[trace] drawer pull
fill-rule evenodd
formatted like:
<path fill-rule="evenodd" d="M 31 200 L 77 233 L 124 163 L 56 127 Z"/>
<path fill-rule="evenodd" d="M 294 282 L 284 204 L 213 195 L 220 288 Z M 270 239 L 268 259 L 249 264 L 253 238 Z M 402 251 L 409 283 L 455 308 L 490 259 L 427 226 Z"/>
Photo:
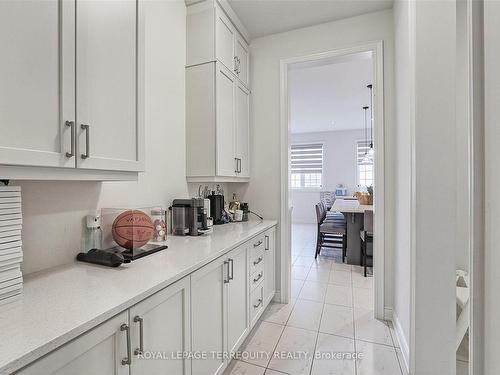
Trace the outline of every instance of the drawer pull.
<path fill-rule="evenodd" d="M 261 245 L 263 242 L 264 241 L 260 240 L 256 243 L 254 243 L 253 247 L 255 248 Z"/>
<path fill-rule="evenodd" d="M 259 264 L 263 259 L 262 255 L 261 257 L 260 255 L 259 258 L 255 261 L 253 263 L 254 266 Z"/>
<path fill-rule="evenodd" d="M 139 323 L 139 348 L 136 348 L 134 352 L 134 353 L 136 356 L 144 353 L 144 333 L 143 329 L 144 327 L 143 320 L 144 319 L 139 316 L 135 316 L 134 318 L 134 322 Z"/>
<path fill-rule="evenodd" d="M 230 262 L 226 261 L 223 262 L 224 266 L 227 266 L 227 280 L 225 277 L 223 281 L 225 283 L 230 283 L 228 282 L 232 279 L 230 279 L 230 270 L 229 272 L 230 268 L 229 263 Z"/>
<path fill-rule="evenodd" d="M 262 272 L 260 273 L 259 273 L 257 277 L 253 279 L 254 284 L 255 283 L 261 279 L 263 275 L 263 272 Z"/>
<path fill-rule="evenodd" d="M 269 236 L 267 234 L 265 237 L 266 244 L 265 245 L 265 250 L 269 250 L 270 248 Z"/>
<path fill-rule="evenodd" d="M 258 299 L 258 303 L 253 305 L 254 308 L 257 308 L 262 304 L 263 300 L 264 299 L 260 298 Z"/>
<path fill-rule="evenodd" d="M 120 326 L 120 330 L 122 331 L 126 331 L 127 351 L 127 357 L 122 359 L 121 364 L 124 365 L 131 365 L 131 358 L 132 360 L 131 351 L 130 328 L 129 325 L 124 323 Z"/>

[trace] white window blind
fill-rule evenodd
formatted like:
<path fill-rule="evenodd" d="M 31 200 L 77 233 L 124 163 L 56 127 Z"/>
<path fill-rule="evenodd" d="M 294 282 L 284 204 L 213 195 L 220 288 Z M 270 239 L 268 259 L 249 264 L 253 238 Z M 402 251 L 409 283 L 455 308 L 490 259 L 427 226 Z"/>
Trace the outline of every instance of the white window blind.
<path fill-rule="evenodd" d="M 373 158 L 370 157 L 368 158 L 365 157 L 370 148 L 370 142 L 363 141 L 357 141 L 356 148 L 357 167 L 358 181 L 359 186 L 367 186 L 365 187 L 373 186 Z"/>
<path fill-rule="evenodd" d="M 323 144 L 319 143 L 313 143 L 309 144 L 297 144 L 291 145 L 291 184 L 292 188 L 321 188 L 322 184 L 323 164 Z"/>

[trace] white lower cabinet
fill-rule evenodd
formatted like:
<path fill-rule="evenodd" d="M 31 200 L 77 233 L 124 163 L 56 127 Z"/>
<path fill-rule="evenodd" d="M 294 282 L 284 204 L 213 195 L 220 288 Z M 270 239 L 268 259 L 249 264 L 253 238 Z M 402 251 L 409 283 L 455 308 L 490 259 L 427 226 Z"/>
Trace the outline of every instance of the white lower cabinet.
<path fill-rule="evenodd" d="M 188 276 L 129 309 L 130 319 L 132 360 L 130 367 L 132 375 L 150 375 L 171 374 L 186 375 L 191 374 L 191 360 L 178 354 L 182 352 L 189 352 L 191 348 L 190 341 L 190 281 Z"/>
<path fill-rule="evenodd" d="M 192 347 L 193 353 L 201 353 L 206 354 L 207 358 L 192 359 L 192 375 L 212 375 L 221 373 L 229 361 L 226 355 L 231 352 L 237 350 L 248 332 L 248 286 L 247 247 L 242 245 L 220 258 L 192 274 L 191 278 L 192 296 L 192 326 L 193 332 Z"/>
<path fill-rule="evenodd" d="M 127 330 L 129 329 L 128 320 L 128 311 L 125 311 L 81 336 L 26 368 L 17 373 L 23 375 L 38 375 L 42 374 L 47 375 L 86 375 L 90 374 L 109 375 L 124 375 L 129 374 L 129 365 L 122 365 L 122 360 L 127 359 Z"/>
<path fill-rule="evenodd" d="M 264 304 L 266 305 L 273 299 L 276 290 L 275 285 L 275 269 L 276 265 L 275 256 L 275 228 L 272 228 L 266 232 L 264 238 L 264 273 L 265 277 L 264 282 L 264 287 L 263 291 L 264 295 Z"/>
<path fill-rule="evenodd" d="M 190 298 L 189 277 L 186 277 L 93 329 L 19 372 L 23 375 L 109 375 L 140 375 L 173 374 L 186 375 L 191 374 L 191 361 L 187 359 L 176 359 L 168 357 L 173 353 L 190 351 Z"/>

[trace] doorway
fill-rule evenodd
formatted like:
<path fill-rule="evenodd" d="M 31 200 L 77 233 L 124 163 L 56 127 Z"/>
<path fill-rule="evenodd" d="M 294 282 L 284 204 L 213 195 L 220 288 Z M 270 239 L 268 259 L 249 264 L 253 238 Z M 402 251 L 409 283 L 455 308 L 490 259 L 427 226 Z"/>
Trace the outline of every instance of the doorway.
<path fill-rule="evenodd" d="M 282 287 L 281 302 L 288 302 L 297 295 L 297 284 L 292 277 L 292 264 L 299 266 L 305 260 L 304 269 L 310 259 L 301 259 L 297 248 L 302 243 L 304 253 L 307 247 L 316 242 L 317 232 L 317 223 L 310 226 L 296 226 L 295 242 L 297 247 L 293 251 L 292 224 L 300 214 L 301 207 L 292 205 L 293 194 L 292 187 L 311 187 L 325 184 L 329 177 L 325 175 L 320 177 L 310 173 L 293 173 L 290 161 L 292 156 L 292 115 L 290 91 L 290 79 L 295 71 L 301 68 L 318 69 L 326 66 L 364 59 L 371 62 L 371 82 L 365 82 L 366 100 L 359 104 L 362 124 L 361 135 L 356 136 L 351 155 L 354 160 L 358 160 L 358 153 L 368 151 L 371 142 L 375 151 L 372 167 L 373 193 L 374 230 L 373 243 L 373 292 L 363 294 L 363 299 L 371 301 L 374 317 L 381 320 L 391 318 L 385 314 L 384 304 L 384 129 L 383 100 L 383 46 L 381 41 L 349 48 L 313 55 L 283 60 L 281 62 L 281 177 L 283 181 L 281 195 L 281 238 L 282 248 L 291 250 L 283 252 L 281 259 L 281 283 Z M 347 196 L 360 188 L 360 165 L 353 161 L 352 168 L 355 172 L 356 178 L 347 189 Z M 371 139 L 364 135 L 364 116 L 366 111 L 362 107 L 369 107 L 367 128 L 372 130 Z M 344 211 L 346 221 L 353 220 L 346 225 L 355 224 L 355 215 Z M 315 139 L 311 145 L 316 146 L 316 152 L 320 147 L 326 147 L 325 143 Z M 333 249 L 329 252 L 333 260 L 339 260 L 338 250 Z M 309 207 L 309 220 L 316 217 L 315 206 Z M 337 199 L 337 191 L 330 185 L 327 190 Z M 335 262 L 338 268 L 349 267 L 348 263 Z M 327 276 L 311 274 L 305 278 L 324 278 Z M 361 258 L 357 257 L 354 267 L 361 267 Z M 296 150 L 305 142 L 295 142 Z M 317 203 L 321 202 L 320 191 L 314 192 L 319 199 Z M 335 185 L 344 184 L 338 180 L 333 179 Z M 312 257 L 316 253 L 313 246 Z M 368 94 L 368 85 L 372 86 Z M 352 284 L 352 273 L 349 280 Z M 339 191 L 338 197 L 343 193 Z"/>

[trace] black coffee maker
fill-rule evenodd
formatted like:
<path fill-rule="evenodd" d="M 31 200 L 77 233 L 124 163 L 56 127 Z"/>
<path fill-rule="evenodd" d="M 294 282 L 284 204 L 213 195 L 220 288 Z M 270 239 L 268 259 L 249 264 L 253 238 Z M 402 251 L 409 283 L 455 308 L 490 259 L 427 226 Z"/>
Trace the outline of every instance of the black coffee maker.
<path fill-rule="evenodd" d="M 204 233 L 208 230 L 207 223 L 207 214 L 204 208 L 204 200 L 201 198 L 193 198 L 189 199 L 174 199 L 172 206 L 172 231 L 174 235 L 186 235 L 197 236 Z"/>
<path fill-rule="evenodd" d="M 210 210 L 214 225 L 224 224 L 225 222 L 223 218 L 224 204 L 224 195 L 220 194 L 215 194 L 213 193 L 212 195 L 208 195 L 208 197 L 207 197 L 210 201 Z"/>

